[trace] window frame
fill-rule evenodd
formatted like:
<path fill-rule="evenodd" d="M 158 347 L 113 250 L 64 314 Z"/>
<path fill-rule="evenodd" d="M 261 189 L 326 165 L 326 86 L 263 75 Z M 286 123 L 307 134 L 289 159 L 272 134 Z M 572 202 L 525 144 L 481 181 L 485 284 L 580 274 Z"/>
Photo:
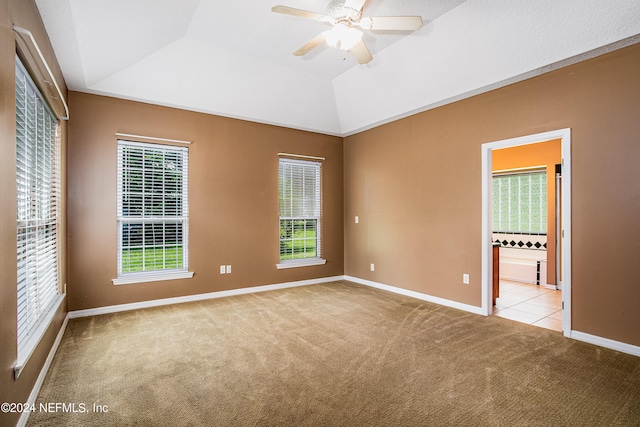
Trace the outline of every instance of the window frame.
<path fill-rule="evenodd" d="M 194 276 L 189 270 L 188 246 L 189 240 L 189 208 L 188 197 L 189 151 L 188 147 L 137 141 L 117 139 L 117 205 L 116 209 L 117 225 L 117 278 L 112 280 L 114 285 L 118 285 L 190 278 Z M 175 203 L 180 206 L 180 212 L 173 215 L 164 212 L 166 202 L 163 202 L 163 214 L 155 216 L 146 214 L 144 201 L 140 202 L 139 208 L 142 214 L 136 216 L 125 214 L 124 203 L 124 176 L 127 171 L 138 171 L 143 173 L 147 170 L 142 165 L 142 169 L 123 169 L 123 161 L 124 152 L 126 148 L 134 150 L 139 149 L 142 157 L 148 152 L 164 155 L 168 153 L 173 155 L 178 154 L 182 160 L 181 190 L 179 201 Z M 124 244 L 123 239 L 124 224 L 140 225 L 145 231 L 147 226 L 161 225 L 163 229 L 169 224 L 175 224 L 181 235 L 181 266 L 176 268 L 145 269 L 144 260 L 142 271 L 129 272 L 123 271 L 123 250 L 129 246 Z M 164 265 L 166 258 L 167 241 L 164 229 L 160 245 L 163 250 L 162 260 Z M 132 192 L 128 194 L 144 197 L 146 186 L 139 192 Z M 162 168 L 162 187 L 165 188 L 166 176 L 166 170 Z M 144 234 L 141 238 L 143 254 L 146 248 Z M 170 194 L 166 190 L 162 195 L 163 201 Z M 152 194 L 158 196 L 157 192 Z"/>
<path fill-rule="evenodd" d="M 278 217 L 279 239 L 279 261 L 276 265 L 277 269 L 283 269 L 318 265 L 322 265 L 326 263 L 326 259 L 322 258 L 323 251 L 322 242 L 323 225 L 322 204 L 323 199 L 322 195 L 323 191 L 322 178 L 322 161 L 318 158 L 311 158 L 308 156 L 297 156 L 305 159 L 286 157 L 280 156 L 278 170 L 278 187 L 279 213 Z M 310 167 L 314 168 L 315 174 L 315 180 L 313 186 L 315 190 L 313 200 L 312 214 L 300 215 L 293 214 L 293 205 L 290 201 L 288 215 L 283 215 L 284 203 L 283 190 L 285 190 L 283 178 L 283 165 L 298 165 L 309 168 Z M 282 242 L 286 240 L 291 240 L 293 245 L 294 240 L 308 240 L 307 238 L 301 239 L 289 238 L 291 239 L 283 239 L 282 234 L 282 221 L 315 221 L 315 256 L 287 259 L 283 259 Z M 287 189 L 292 195 L 293 189 L 291 184 Z M 302 190 L 298 187 L 298 191 Z"/>
<path fill-rule="evenodd" d="M 16 235 L 17 252 L 16 267 L 17 313 L 16 338 L 17 358 L 14 368 L 14 374 L 17 378 L 54 318 L 64 300 L 65 294 L 61 290 L 60 261 L 60 243 L 61 173 L 60 169 L 61 145 L 58 119 L 17 53 L 15 57 L 16 143 Z"/>

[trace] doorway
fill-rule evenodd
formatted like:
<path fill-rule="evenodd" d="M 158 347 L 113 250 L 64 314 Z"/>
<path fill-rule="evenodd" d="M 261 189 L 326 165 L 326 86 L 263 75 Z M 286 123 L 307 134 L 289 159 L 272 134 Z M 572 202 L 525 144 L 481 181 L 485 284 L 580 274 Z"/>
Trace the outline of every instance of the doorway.
<path fill-rule="evenodd" d="M 571 329 L 570 303 L 571 287 L 571 278 L 570 261 L 571 257 L 570 234 L 570 220 L 571 204 L 570 183 L 571 179 L 570 168 L 570 128 L 482 144 L 482 298 L 482 312 L 486 315 L 494 314 L 492 277 L 493 267 L 492 246 L 495 240 L 494 229 L 493 192 L 494 153 L 496 157 L 496 166 L 500 163 L 507 148 L 520 147 L 516 152 L 526 152 L 530 148 L 541 148 L 544 142 L 548 144 L 554 140 L 559 140 L 561 159 L 562 179 L 557 181 L 558 185 L 556 192 L 559 198 L 558 203 L 563 208 L 549 215 L 557 216 L 558 228 L 557 233 L 554 219 L 549 222 L 549 241 L 545 242 L 552 258 L 549 261 L 544 253 L 538 258 L 545 258 L 544 262 L 532 261 L 537 269 L 537 284 L 531 285 L 529 289 L 516 289 L 517 283 L 505 284 L 505 289 L 515 290 L 524 294 L 538 293 L 543 294 L 561 292 L 561 313 L 555 313 L 562 322 L 562 330 L 565 336 L 569 336 Z M 556 180 L 555 164 L 548 165 L 549 185 L 555 186 Z M 515 239 L 520 246 L 538 244 L 529 232 L 526 239 Z M 548 260 L 554 269 L 548 274 L 540 272 L 540 266 L 546 267 Z M 556 239 L 562 250 L 562 257 L 556 256 Z M 556 281 L 555 271 L 562 272 L 562 281 Z M 552 290 L 548 283 L 561 287 L 561 291 Z M 534 251 L 521 251 L 526 252 L 533 258 L 537 257 Z M 514 244 L 514 239 L 509 238 L 507 243 Z M 544 298 L 553 299 L 554 295 L 550 294 Z M 532 144 L 541 144 L 537 147 L 533 147 Z M 537 165 L 538 169 L 545 165 Z M 531 165 L 529 169 L 537 169 Z M 531 264 L 527 261 L 522 264 Z"/>

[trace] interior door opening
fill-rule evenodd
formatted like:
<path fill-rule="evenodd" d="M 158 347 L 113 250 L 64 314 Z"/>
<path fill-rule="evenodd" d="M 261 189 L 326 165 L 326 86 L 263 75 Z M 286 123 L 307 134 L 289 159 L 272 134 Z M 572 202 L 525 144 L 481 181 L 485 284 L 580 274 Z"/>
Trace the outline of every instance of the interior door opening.
<path fill-rule="evenodd" d="M 483 245 L 482 310 L 485 315 L 493 314 L 519 321 L 562 331 L 568 337 L 570 330 L 570 135 L 570 129 L 556 131 L 488 143 L 482 145 L 483 175 L 482 185 L 483 207 Z M 500 257 L 494 258 L 494 245 L 499 246 Z M 495 284 L 494 273 L 499 273 L 499 284 Z"/>

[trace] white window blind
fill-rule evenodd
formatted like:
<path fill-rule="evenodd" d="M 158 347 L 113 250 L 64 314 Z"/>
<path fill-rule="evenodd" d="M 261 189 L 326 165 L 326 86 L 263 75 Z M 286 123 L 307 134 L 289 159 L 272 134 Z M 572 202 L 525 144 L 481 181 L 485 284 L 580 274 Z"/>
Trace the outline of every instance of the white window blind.
<path fill-rule="evenodd" d="M 546 171 L 517 174 L 495 175 L 493 179 L 493 232 L 538 233 L 542 234 L 547 232 L 547 186 Z"/>
<path fill-rule="evenodd" d="M 289 263 L 303 262 L 311 259 L 321 259 L 321 239 L 321 163 L 315 161 L 297 160 L 285 158 L 281 158 L 279 162 L 279 209 L 280 231 L 280 262 Z"/>
<path fill-rule="evenodd" d="M 117 210 L 118 232 L 118 277 L 177 272 L 187 272 L 188 265 L 188 148 L 164 145 L 134 142 L 119 140 L 117 149 L 118 155 L 118 196 Z"/>
<path fill-rule="evenodd" d="M 60 194 L 60 188 L 58 123 L 20 60 L 16 56 L 16 116 L 17 208 L 17 337 L 19 359 L 25 359 L 24 354 L 31 352 L 36 345 L 27 344 L 32 338 L 39 339 L 36 332 L 54 308 L 59 292 L 58 243 L 58 225 Z"/>

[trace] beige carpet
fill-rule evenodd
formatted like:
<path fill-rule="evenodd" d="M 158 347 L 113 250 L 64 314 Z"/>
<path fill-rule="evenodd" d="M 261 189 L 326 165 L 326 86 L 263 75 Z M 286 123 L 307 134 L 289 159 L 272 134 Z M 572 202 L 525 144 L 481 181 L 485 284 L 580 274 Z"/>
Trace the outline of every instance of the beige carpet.
<path fill-rule="evenodd" d="M 177 425 L 244 426 L 522 426 L 597 426 L 640 425 L 640 358 L 564 338 L 560 333 L 495 317 L 483 317 L 347 282 L 331 283 L 71 320 L 36 403 L 72 403 L 89 413 L 34 412 L 29 419 L 29 426 L 164 426 Z M 93 413 L 93 404 L 106 405 L 108 412 Z"/>

